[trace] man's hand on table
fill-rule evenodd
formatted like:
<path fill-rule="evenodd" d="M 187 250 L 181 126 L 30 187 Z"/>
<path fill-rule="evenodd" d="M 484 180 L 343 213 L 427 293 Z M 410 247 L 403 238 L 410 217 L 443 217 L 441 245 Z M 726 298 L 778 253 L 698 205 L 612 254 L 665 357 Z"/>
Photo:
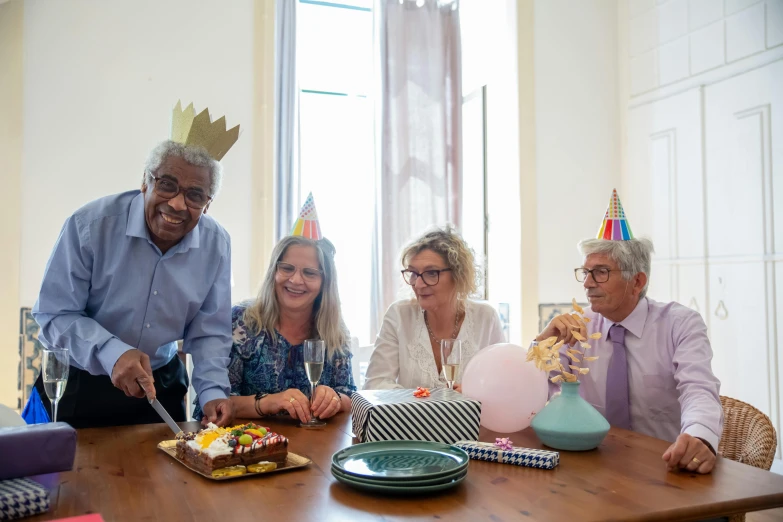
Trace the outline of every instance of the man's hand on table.
<path fill-rule="evenodd" d="M 676 441 L 667 449 L 662 458 L 667 464 L 668 471 L 673 471 L 677 469 L 684 469 L 693 472 L 704 474 L 711 472 L 716 462 L 716 456 L 707 444 L 700 439 L 685 433 L 679 435 Z"/>
<path fill-rule="evenodd" d="M 137 349 L 131 349 L 122 354 L 115 364 L 112 370 L 111 380 L 113 385 L 124 392 L 129 397 L 146 398 L 150 401 L 156 397 L 153 374 L 150 363 L 149 356 Z"/>
<path fill-rule="evenodd" d="M 222 427 L 228 425 L 234 421 L 235 415 L 235 411 L 233 403 L 229 399 L 215 399 L 210 401 L 203 405 L 203 416 L 201 422 L 204 427 L 210 422 Z"/>

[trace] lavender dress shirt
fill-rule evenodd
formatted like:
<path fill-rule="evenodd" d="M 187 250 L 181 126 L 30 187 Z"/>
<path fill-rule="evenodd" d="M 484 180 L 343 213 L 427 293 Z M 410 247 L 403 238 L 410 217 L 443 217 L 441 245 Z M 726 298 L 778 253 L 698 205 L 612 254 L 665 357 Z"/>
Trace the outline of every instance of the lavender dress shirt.
<path fill-rule="evenodd" d="M 712 352 L 705 323 L 697 312 L 675 302 L 661 303 L 645 297 L 641 299 L 632 313 L 619 324 L 626 328 L 625 343 L 627 351 L 630 409 L 632 429 L 646 435 L 673 442 L 679 434 L 685 433 L 707 440 L 717 452 L 723 425 L 723 412 L 719 397 L 720 382 L 711 370 Z M 602 414 L 606 413 L 606 383 L 609 364 L 613 351 L 612 342 L 608 340 L 609 329 L 615 323 L 590 310 L 584 314 L 592 320 L 588 324 L 588 333 L 602 332 L 601 340 L 590 340 L 592 347 L 585 354 L 600 357 L 583 365 L 590 368 L 590 374 L 580 376 L 580 394 Z M 549 394 L 559 389 L 553 385 Z"/>

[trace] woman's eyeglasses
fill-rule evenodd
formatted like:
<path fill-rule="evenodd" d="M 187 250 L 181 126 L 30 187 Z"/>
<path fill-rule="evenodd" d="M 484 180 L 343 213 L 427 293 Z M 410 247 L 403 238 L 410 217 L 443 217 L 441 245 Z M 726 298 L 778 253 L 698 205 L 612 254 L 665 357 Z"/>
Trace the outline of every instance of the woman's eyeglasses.
<path fill-rule="evenodd" d="M 277 263 L 277 272 L 282 275 L 288 278 L 293 277 L 298 269 L 295 265 L 281 261 Z M 307 267 L 300 269 L 303 279 L 307 281 L 314 281 L 319 280 L 322 276 L 322 271 L 319 269 Z"/>
<path fill-rule="evenodd" d="M 403 278 L 407 284 L 414 286 L 418 278 L 421 278 L 425 285 L 430 286 L 438 285 L 440 273 L 450 271 L 453 269 L 447 268 L 446 269 L 432 270 L 427 270 L 421 273 L 408 269 L 401 271 Z"/>

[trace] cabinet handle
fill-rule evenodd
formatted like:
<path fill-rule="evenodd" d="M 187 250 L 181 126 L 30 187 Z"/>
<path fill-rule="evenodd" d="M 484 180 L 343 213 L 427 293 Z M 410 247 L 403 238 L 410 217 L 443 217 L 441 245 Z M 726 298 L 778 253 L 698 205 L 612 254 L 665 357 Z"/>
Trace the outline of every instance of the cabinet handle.
<path fill-rule="evenodd" d="M 729 313 L 727 309 L 722 300 L 720 300 L 717 307 L 716 308 L 715 312 L 715 316 L 722 320 L 728 319 Z"/>
<path fill-rule="evenodd" d="M 694 310 L 698 312 L 700 312 L 699 307 L 697 301 L 695 297 L 692 297 L 690 301 L 688 306 Z"/>

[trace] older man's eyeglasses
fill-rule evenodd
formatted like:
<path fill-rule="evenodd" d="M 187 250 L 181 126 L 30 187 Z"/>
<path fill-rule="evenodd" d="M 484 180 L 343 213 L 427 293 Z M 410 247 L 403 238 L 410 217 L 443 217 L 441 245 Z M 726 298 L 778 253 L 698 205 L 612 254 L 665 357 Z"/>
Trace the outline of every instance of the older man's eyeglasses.
<path fill-rule="evenodd" d="M 292 264 L 284 262 L 277 262 L 277 272 L 281 275 L 287 278 L 293 277 L 299 268 Z M 306 267 L 300 269 L 303 279 L 311 282 L 319 280 L 322 276 L 322 271 L 319 269 Z"/>
<path fill-rule="evenodd" d="M 164 177 L 151 176 L 154 181 L 154 192 L 165 199 L 172 199 L 178 195 L 182 190 L 184 197 L 185 205 L 190 208 L 201 210 L 213 199 L 200 189 L 194 188 L 181 189 L 176 180 Z"/>
<path fill-rule="evenodd" d="M 425 285 L 430 286 L 438 285 L 440 272 L 447 272 L 452 270 L 450 267 L 445 269 L 433 270 L 427 270 L 421 273 L 408 269 L 401 271 L 403 278 L 407 284 L 414 286 L 418 278 L 421 278 Z"/>
<path fill-rule="evenodd" d="M 602 267 L 592 269 L 576 268 L 574 271 L 577 282 L 584 282 L 588 275 L 592 275 L 593 280 L 597 283 L 603 283 L 608 281 L 611 271 L 620 271 Z"/>

